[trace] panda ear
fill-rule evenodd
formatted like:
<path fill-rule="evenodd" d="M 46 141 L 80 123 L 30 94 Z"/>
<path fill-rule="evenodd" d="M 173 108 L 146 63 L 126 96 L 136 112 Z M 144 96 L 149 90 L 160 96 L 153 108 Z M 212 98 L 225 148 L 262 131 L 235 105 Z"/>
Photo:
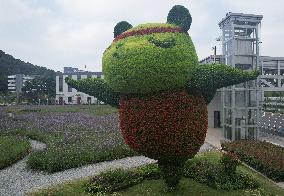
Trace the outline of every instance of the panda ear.
<path fill-rule="evenodd" d="M 118 23 L 117 23 L 115 27 L 114 28 L 114 38 L 126 31 L 132 28 L 133 26 L 129 23 L 126 21 L 122 21 Z"/>
<path fill-rule="evenodd" d="M 174 24 L 180 26 L 186 33 L 189 30 L 192 22 L 192 18 L 190 13 L 188 9 L 181 5 L 176 5 L 169 11 L 167 19 L 167 23 Z"/>

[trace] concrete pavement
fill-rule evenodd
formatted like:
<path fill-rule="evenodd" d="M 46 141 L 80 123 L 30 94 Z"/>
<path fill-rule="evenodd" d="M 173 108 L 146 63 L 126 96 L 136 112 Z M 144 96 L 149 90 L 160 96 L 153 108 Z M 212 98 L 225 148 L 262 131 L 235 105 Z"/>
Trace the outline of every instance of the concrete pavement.
<path fill-rule="evenodd" d="M 219 149 L 221 149 L 221 145 L 220 141 L 224 140 L 224 138 L 222 134 L 222 129 L 220 128 L 208 128 L 207 133 L 205 140 L 208 143 Z"/>

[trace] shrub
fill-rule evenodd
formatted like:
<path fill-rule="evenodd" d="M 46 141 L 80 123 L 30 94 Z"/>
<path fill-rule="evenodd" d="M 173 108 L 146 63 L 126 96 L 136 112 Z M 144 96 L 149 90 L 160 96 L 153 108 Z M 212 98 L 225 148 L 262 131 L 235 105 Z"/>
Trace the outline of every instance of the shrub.
<path fill-rule="evenodd" d="M 59 148 L 50 148 L 40 151 L 32 153 L 27 162 L 28 167 L 32 169 L 44 171 L 51 173 L 60 171 L 72 168 L 79 167 L 83 165 L 100 162 L 123 158 L 125 157 L 137 155 L 138 154 L 130 149 L 125 145 L 115 146 L 107 148 L 102 149 L 90 148 L 84 149 L 84 147 L 80 147 L 83 149 L 73 148 L 67 145 L 67 146 Z"/>
<path fill-rule="evenodd" d="M 216 189 L 228 190 L 249 189 L 258 188 L 259 184 L 255 179 L 248 175 L 240 172 L 233 172 L 229 173 L 227 169 L 223 164 L 224 158 L 222 158 L 222 162 L 218 163 L 213 163 L 207 159 L 195 160 L 191 160 L 187 161 L 185 165 L 184 176 L 191 178 L 201 183 L 203 183 Z M 226 154 L 224 159 L 227 159 Z"/>
<path fill-rule="evenodd" d="M 140 167 L 130 170 L 128 170 L 118 169 L 105 172 L 93 178 L 87 183 L 85 184 L 85 188 L 86 192 L 95 193 L 99 192 L 104 193 L 110 193 L 124 189 L 139 183 L 146 179 L 159 179 L 160 177 L 160 173 L 156 164 L 151 164 L 149 165 Z"/>
<path fill-rule="evenodd" d="M 28 154 L 30 149 L 31 149 L 31 145 L 29 141 L 26 140 L 26 139 L 9 136 L 0 136 L 0 150 L 1 148 L 0 155 L 0 169 L 2 169 L 12 164 L 21 159 Z"/>
<path fill-rule="evenodd" d="M 230 174 L 228 175 L 232 174 L 236 172 L 237 165 L 238 167 L 239 162 L 238 158 L 234 153 L 228 152 L 229 153 L 224 153 L 222 157 L 221 158 L 220 162 L 222 166 L 224 171 L 228 174 Z"/>
<path fill-rule="evenodd" d="M 127 188 L 136 184 L 137 184 L 143 180 L 143 178 L 137 173 L 136 172 L 119 169 L 117 169 L 117 170 L 105 172 L 94 178 L 89 182 L 91 183 L 86 184 L 86 191 L 89 192 L 93 193 L 102 192 L 112 192 Z"/>
<path fill-rule="evenodd" d="M 270 178 L 276 181 L 284 181 L 284 148 L 279 146 L 274 145 L 270 143 L 263 141 L 239 140 L 241 141 L 236 141 L 222 144 L 222 148 L 227 151 L 235 153 L 240 159 L 252 167 L 261 172 Z"/>

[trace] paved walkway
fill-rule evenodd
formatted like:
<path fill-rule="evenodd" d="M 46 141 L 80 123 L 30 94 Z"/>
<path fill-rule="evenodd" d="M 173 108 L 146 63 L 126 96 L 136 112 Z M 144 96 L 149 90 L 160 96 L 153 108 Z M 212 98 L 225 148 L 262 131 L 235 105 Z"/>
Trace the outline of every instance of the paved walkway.
<path fill-rule="evenodd" d="M 207 134 L 205 140 L 208 143 L 219 149 L 221 149 L 221 145 L 220 141 L 224 140 L 224 137 L 222 135 L 222 129 L 214 128 L 208 128 Z"/>
<path fill-rule="evenodd" d="M 221 148 L 221 144 L 220 141 L 225 140 L 223 136 L 222 135 L 222 129 L 220 128 L 209 128 L 207 132 L 207 135 L 205 141 L 210 144 L 217 148 Z M 273 144 L 278 145 L 284 147 L 284 137 L 282 137 L 275 135 L 259 131 L 259 140 L 264 140 Z"/>
<path fill-rule="evenodd" d="M 284 137 L 282 137 L 271 134 L 263 132 L 259 132 L 259 138 L 260 140 L 264 140 L 274 144 L 277 145 L 282 146 L 284 149 Z"/>
<path fill-rule="evenodd" d="M 0 171 L 0 196 L 21 196 L 28 192 L 41 188 L 43 188 L 60 183 L 72 180 L 93 176 L 110 169 L 120 168 L 124 168 L 126 169 L 156 162 L 156 161 L 143 156 L 130 157 L 116 160 L 89 165 L 83 167 L 71 169 L 51 174 L 46 174 L 29 170 L 26 169 L 26 163 L 28 159 L 28 156 L 12 166 Z M 46 147 L 43 143 L 31 140 L 33 150 L 40 150 Z M 210 144 L 206 143 L 201 147 L 200 151 L 208 151 L 214 148 Z"/>

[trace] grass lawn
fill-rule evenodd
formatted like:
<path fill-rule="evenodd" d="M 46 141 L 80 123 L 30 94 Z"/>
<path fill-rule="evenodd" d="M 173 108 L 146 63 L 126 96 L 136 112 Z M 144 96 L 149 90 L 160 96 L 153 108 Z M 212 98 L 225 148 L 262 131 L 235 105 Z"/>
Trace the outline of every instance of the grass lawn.
<path fill-rule="evenodd" d="M 167 195 L 172 196 L 181 195 L 204 195 L 202 196 L 223 195 L 225 196 L 230 195 L 266 195 L 284 195 L 284 190 L 280 188 L 273 184 L 265 178 L 246 167 L 242 165 L 238 167 L 238 170 L 244 173 L 249 174 L 256 178 L 260 185 L 260 187 L 256 189 L 240 190 L 229 191 L 221 190 L 217 190 L 188 178 L 182 178 L 178 189 L 173 192 L 169 193 L 166 190 L 164 182 L 161 179 L 157 180 L 145 180 L 141 183 L 124 190 L 110 194 L 105 195 L 126 195 L 124 196 L 133 195 L 153 195 L 160 196 Z M 85 179 L 83 180 L 75 181 L 62 184 L 32 193 L 29 195 L 36 196 L 43 196 L 47 195 L 50 196 L 55 195 L 59 196 L 68 195 L 72 196 L 73 195 L 83 196 L 92 194 L 85 192 L 86 185 L 89 181 L 89 179 Z M 208 158 L 211 162 L 216 162 L 219 158 L 220 154 L 216 153 L 206 153 L 198 155 L 193 159 Z M 100 195 L 95 193 L 92 195 Z"/>
<path fill-rule="evenodd" d="M 26 139 L 20 139 L 16 137 L 8 136 L 0 136 L 0 169 L 2 169 L 16 162 L 21 159 L 28 154 L 31 147 L 31 146 L 30 142 Z"/>

